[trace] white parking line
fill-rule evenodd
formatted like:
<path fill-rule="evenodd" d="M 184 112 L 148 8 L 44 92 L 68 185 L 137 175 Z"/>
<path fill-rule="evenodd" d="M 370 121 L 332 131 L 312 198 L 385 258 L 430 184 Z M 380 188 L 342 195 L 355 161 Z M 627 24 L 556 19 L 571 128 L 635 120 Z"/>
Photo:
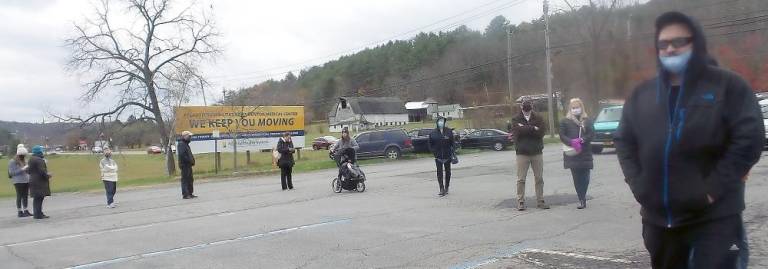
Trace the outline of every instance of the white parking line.
<path fill-rule="evenodd" d="M 623 259 L 619 259 L 600 257 L 596 256 L 565 252 L 527 248 L 518 251 L 514 251 L 501 255 L 480 260 L 480 261 L 471 262 L 452 267 L 454 269 L 474 269 L 495 263 L 506 258 L 512 258 L 518 256 L 523 260 L 534 264 L 541 267 L 545 266 L 545 264 L 529 257 L 525 254 L 530 254 L 534 253 L 554 255 L 564 256 L 573 258 L 590 260 L 612 262 L 614 263 L 631 264 L 635 262 Z"/>
<path fill-rule="evenodd" d="M 546 250 L 534 249 L 525 249 L 522 253 L 537 253 L 563 256 L 581 259 L 586 259 L 600 261 L 604 261 L 616 263 L 631 264 L 634 262 L 628 260 L 622 259 L 618 259 L 601 257 L 589 255 L 585 255 L 574 253 L 563 252 Z"/>
<path fill-rule="evenodd" d="M 282 229 L 267 232 L 229 239 L 194 245 L 146 253 L 111 259 L 68 267 L 68 269 L 91 268 L 145 258 L 158 256 L 185 251 L 189 250 L 198 249 L 214 246 L 228 244 L 236 242 L 260 238 L 268 236 L 282 234 L 302 230 L 320 227 L 335 224 L 345 223 L 351 221 L 351 219 L 340 219 L 342 220 L 337 220 Z"/>

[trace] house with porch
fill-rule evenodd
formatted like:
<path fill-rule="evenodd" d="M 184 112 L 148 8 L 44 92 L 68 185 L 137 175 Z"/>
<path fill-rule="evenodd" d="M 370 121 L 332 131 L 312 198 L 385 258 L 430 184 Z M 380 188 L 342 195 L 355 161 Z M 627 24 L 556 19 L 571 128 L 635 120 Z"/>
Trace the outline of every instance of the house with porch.
<path fill-rule="evenodd" d="M 345 127 L 355 131 L 367 130 L 387 126 L 402 126 L 407 124 L 409 119 L 409 115 L 402 100 L 396 97 L 340 97 L 328 115 L 329 127 L 329 131 L 339 133 Z"/>

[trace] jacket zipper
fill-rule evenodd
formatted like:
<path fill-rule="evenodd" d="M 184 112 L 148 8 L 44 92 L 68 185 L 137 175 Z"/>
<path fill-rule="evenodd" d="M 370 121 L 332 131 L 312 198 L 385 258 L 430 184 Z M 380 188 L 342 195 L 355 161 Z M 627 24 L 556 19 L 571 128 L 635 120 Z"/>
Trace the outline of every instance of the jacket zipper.
<path fill-rule="evenodd" d="M 673 140 L 673 136 L 677 135 L 679 138 L 681 125 L 683 122 L 684 109 L 681 108 L 680 115 L 677 114 L 679 106 L 685 90 L 685 79 L 683 79 L 672 113 L 668 113 L 669 121 L 667 132 L 667 139 L 665 147 L 663 175 L 663 203 L 666 211 L 667 223 L 667 228 L 671 228 L 673 225 L 673 217 L 669 201 L 669 162 L 672 144 Z M 677 130 L 676 130 L 676 123 L 678 123 Z M 667 91 L 671 94 L 671 89 Z"/>

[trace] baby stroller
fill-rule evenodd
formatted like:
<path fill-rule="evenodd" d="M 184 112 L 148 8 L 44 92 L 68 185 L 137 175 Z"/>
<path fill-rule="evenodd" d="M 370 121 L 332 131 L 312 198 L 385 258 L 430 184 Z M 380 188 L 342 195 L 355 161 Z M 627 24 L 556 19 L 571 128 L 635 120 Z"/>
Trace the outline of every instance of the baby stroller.
<path fill-rule="evenodd" d="M 335 193 L 340 193 L 344 190 L 364 192 L 366 187 L 365 182 L 366 178 L 364 173 L 357 164 L 355 158 L 355 150 L 351 148 L 348 148 L 343 150 L 343 151 L 338 158 L 337 165 L 339 168 L 339 176 L 332 180 L 332 188 Z"/>

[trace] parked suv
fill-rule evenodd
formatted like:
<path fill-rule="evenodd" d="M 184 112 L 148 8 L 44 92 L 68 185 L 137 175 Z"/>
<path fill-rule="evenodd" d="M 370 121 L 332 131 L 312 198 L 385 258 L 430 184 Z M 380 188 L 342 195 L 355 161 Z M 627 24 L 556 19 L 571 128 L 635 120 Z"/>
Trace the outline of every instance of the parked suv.
<path fill-rule="evenodd" d="M 605 147 L 615 147 L 613 139 L 614 135 L 618 128 L 622 113 L 623 106 L 610 106 L 602 109 L 595 120 L 593 126 L 595 134 L 591 147 L 594 154 L 598 154 L 602 152 Z"/>
<path fill-rule="evenodd" d="M 764 125 L 766 129 L 766 135 L 765 133 L 766 141 L 766 146 L 768 146 L 768 99 L 764 100 L 759 101 L 759 105 L 760 105 L 763 117 L 764 123 Z"/>
<path fill-rule="evenodd" d="M 403 154 L 413 152 L 413 146 L 411 138 L 401 129 L 392 129 L 390 130 L 381 130 L 364 132 L 357 134 L 354 138 L 360 147 L 359 151 L 357 153 L 358 157 L 362 158 L 381 157 L 385 157 L 391 159 L 399 159 Z"/>

